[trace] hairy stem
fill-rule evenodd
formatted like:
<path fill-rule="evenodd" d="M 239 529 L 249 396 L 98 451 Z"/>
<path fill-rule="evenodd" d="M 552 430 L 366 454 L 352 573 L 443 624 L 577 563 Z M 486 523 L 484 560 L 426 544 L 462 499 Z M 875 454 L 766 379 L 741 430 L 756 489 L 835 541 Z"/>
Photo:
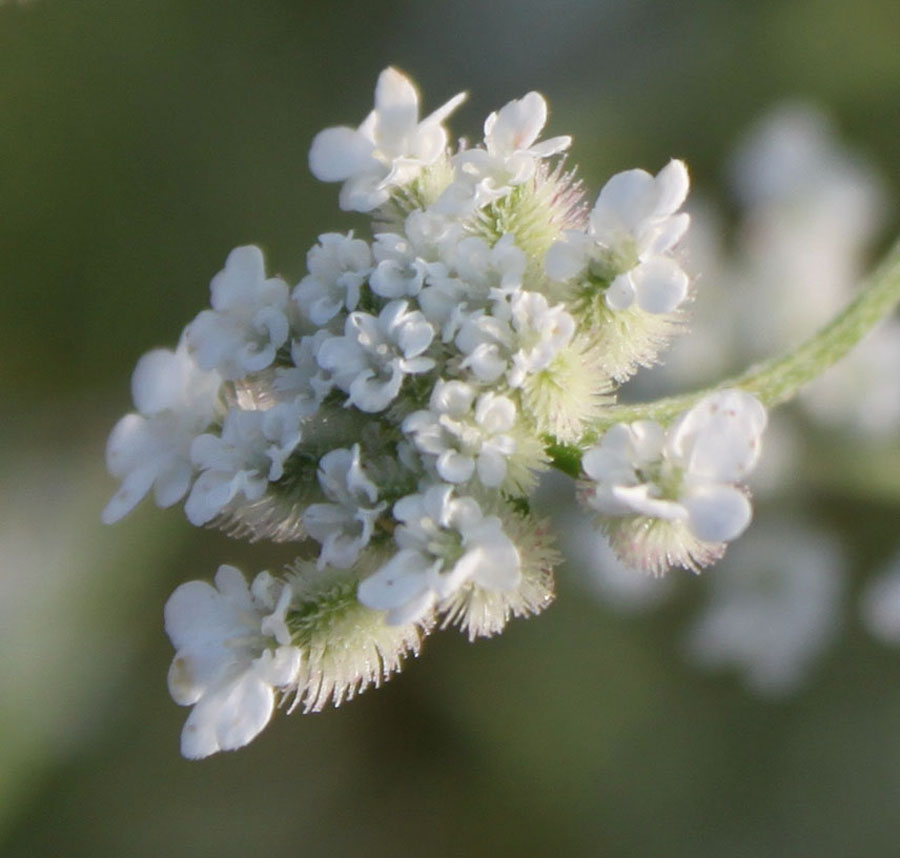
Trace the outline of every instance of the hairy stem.
<path fill-rule="evenodd" d="M 580 453 L 615 423 L 649 419 L 665 424 L 713 391 L 728 388 L 740 388 L 753 394 L 769 408 L 791 399 L 801 387 L 814 379 L 844 356 L 878 322 L 892 311 L 900 301 L 900 241 L 898 241 L 855 298 L 834 319 L 788 354 L 756 365 L 741 374 L 699 391 L 663 398 L 649 403 L 614 406 L 605 410 L 577 445 L 563 445 L 552 441 L 546 446 L 554 467 L 573 476 L 580 474 Z"/>

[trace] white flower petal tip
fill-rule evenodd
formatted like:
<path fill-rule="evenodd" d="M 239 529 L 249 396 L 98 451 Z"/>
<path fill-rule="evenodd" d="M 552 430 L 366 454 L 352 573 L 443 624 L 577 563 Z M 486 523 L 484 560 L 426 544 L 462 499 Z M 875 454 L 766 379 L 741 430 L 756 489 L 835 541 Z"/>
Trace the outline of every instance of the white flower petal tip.
<path fill-rule="evenodd" d="M 655 180 L 658 196 L 657 211 L 663 214 L 672 214 L 678 210 L 684 202 L 689 191 L 690 181 L 686 164 L 680 159 L 672 159 L 657 175 Z"/>

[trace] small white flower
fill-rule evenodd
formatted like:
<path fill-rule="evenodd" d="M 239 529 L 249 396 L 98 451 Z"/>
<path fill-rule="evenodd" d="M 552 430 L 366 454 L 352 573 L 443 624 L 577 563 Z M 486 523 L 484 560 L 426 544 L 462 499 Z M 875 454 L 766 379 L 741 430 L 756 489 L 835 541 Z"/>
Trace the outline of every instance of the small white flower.
<path fill-rule="evenodd" d="M 217 369 L 226 379 L 233 380 L 264 369 L 274 361 L 277 350 L 288 341 L 289 334 L 288 307 L 288 286 L 279 278 L 266 278 L 262 252 L 254 245 L 234 249 L 226 259 L 225 267 L 211 282 L 211 310 L 202 311 L 188 327 L 185 333 L 199 367 L 208 370 Z"/>
<path fill-rule="evenodd" d="M 515 246 L 512 234 L 505 234 L 493 247 L 479 236 L 454 237 L 441 243 L 439 261 L 429 265 L 424 287 L 417 296 L 418 304 L 430 322 L 441 331 L 442 340 L 447 344 L 452 341 L 466 319 L 476 312 L 488 310 L 491 302 L 508 296 L 520 288 L 527 261 L 523 252 Z"/>
<path fill-rule="evenodd" d="M 458 221 L 443 216 L 429 209 L 425 210 L 416 209 L 407 216 L 404 226 L 405 234 L 417 256 L 430 263 L 439 262 L 445 255 L 448 248 L 452 248 L 465 234 L 464 228 Z"/>
<path fill-rule="evenodd" d="M 521 289 L 527 265 L 527 256 L 515 243 L 515 237 L 510 233 L 506 233 L 491 246 L 482 237 L 470 236 L 462 239 L 452 249 L 452 266 L 458 276 L 473 288 L 473 297 L 484 302 L 489 298 L 498 299 L 511 296 Z"/>
<path fill-rule="evenodd" d="M 561 350 L 568 346 L 575 332 L 575 321 L 562 304 L 551 306 L 541 293 L 521 291 L 513 295 L 510 305 L 512 327 L 516 334 L 516 350 L 512 357 L 512 366 L 506 377 L 511 387 L 516 388 L 524 384 L 526 377 L 546 369 Z"/>
<path fill-rule="evenodd" d="M 410 243 L 405 237 L 392 233 L 377 234 L 373 249 L 376 265 L 371 275 L 370 284 L 372 291 L 385 298 L 391 299 L 416 296 L 421 289 L 430 265 L 416 255 Z"/>
<path fill-rule="evenodd" d="M 187 759 L 203 758 L 222 750 L 234 750 L 247 744 L 266 726 L 273 712 L 277 690 L 291 687 L 301 666 L 301 651 L 292 645 L 285 618 L 291 597 L 291 587 L 279 584 L 265 572 L 256 577 L 251 590 L 240 570 L 223 564 L 215 574 L 215 587 L 203 581 L 190 581 L 175 589 L 165 606 L 165 627 L 176 651 L 168 676 L 169 691 L 177 704 L 194 706 L 182 731 L 181 752 Z"/>
<path fill-rule="evenodd" d="M 303 514 L 303 523 L 310 536 L 322 544 L 318 565 L 320 569 L 327 565 L 343 569 L 353 566 L 371 538 L 376 520 L 386 506 L 385 502 L 377 503 L 379 489 L 366 475 L 361 465 L 359 443 L 349 449 L 335 449 L 323 456 L 319 463 L 318 479 L 323 492 L 330 502 L 310 505 Z"/>
<path fill-rule="evenodd" d="M 422 356 L 433 340 L 434 330 L 421 312 L 409 309 L 408 301 L 398 300 L 385 305 L 378 317 L 358 311 L 347 316 L 344 336 L 330 338 L 321 344 L 317 358 L 321 367 L 332 373 L 334 384 L 349 395 L 347 402 L 368 413 L 373 413 L 384 410 L 398 394 L 405 375 L 423 373 L 433 368 L 435 360 Z"/>
<path fill-rule="evenodd" d="M 122 480 L 122 485 L 102 512 L 102 521 L 108 524 L 122 519 L 153 487 L 156 503 L 161 507 L 168 507 L 180 500 L 188 490 L 194 471 L 190 458 L 190 447 L 195 437 L 207 429 L 215 414 L 222 379 L 216 371 L 205 372 L 196 365 L 183 340 L 174 352 L 164 349 L 152 350 L 139 360 L 132 377 L 132 397 L 138 412 L 126 415 L 114 427 L 107 442 L 106 457 L 107 467 L 112 475 Z"/>
<path fill-rule="evenodd" d="M 372 256 L 368 243 L 359 239 L 354 239 L 352 232 L 346 235 L 330 232 L 319 236 L 319 243 L 311 248 L 307 254 L 308 275 L 303 278 L 294 290 L 292 297 L 306 317 L 319 326 L 325 325 L 344 309 L 353 311 L 359 302 L 360 288 L 372 270 Z"/>
<path fill-rule="evenodd" d="M 736 485 L 744 481 L 759 459 L 761 436 L 766 424 L 766 409 L 752 396 L 740 390 L 726 390 L 709 395 L 683 414 L 667 432 L 653 420 L 613 426 L 604 436 L 600 444 L 585 453 L 581 464 L 592 482 L 586 485 L 583 499 L 591 507 L 606 516 L 637 516 L 684 524 L 697 541 L 716 544 L 734 540 L 749 524 L 752 512 L 746 492 Z"/>
<path fill-rule="evenodd" d="M 387 563 L 359 584 L 358 597 L 361 603 L 375 610 L 386 611 L 386 622 L 391 625 L 404 625 L 424 618 L 437 601 L 448 598 L 469 582 L 490 591 L 512 591 L 521 580 L 521 561 L 516 547 L 504 532 L 500 520 L 494 516 L 484 516 L 478 503 L 470 497 L 453 498 L 453 486 L 438 483 L 421 494 L 407 496 L 394 504 L 393 517 L 401 523 L 396 529 L 394 539 L 400 549 Z"/>
<path fill-rule="evenodd" d="M 466 320 L 476 312 L 489 310 L 491 303 L 508 299 L 521 289 L 528 258 L 516 245 L 514 235 L 507 233 L 492 245 L 479 236 L 456 237 L 441 244 L 439 261 L 429 264 L 424 286 L 417 296 L 418 304 L 430 322 L 441 331 L 442 340 L 448 343 L 452 341 Z"/>
<path fill-rule="evenodd" d="M 308 418 L 316 414 L 322 401 L 332 388 L 331 382 L 324 378 L 316 357 L 322 343 L 333 336 L 327 329 L 321 329 L 311 336 L 306 336 L 292 342 L 291 349 L 292 367 L 276 367 L 273 387 L 279 398 L 292 401 L 301 417 Z"/>
<path fill-rule="evenodd" d="M 417 297 L 417 302 L 427 320 L 440 332 L 442 341 L 447 344 L 453 340 L 467 314 L 471 296 L 470 286 L 459 278 L 448 274 L 437 275 L 433 273 Z"/>
<path fill-rule="evenodd" d="M 512 293 L 511 298 L 496 300 L 489 314 L 479 311 L 468 316 L 462 323 L 454 342 L 465 356 L 461 366 L 470 370 L 480 383 L 495 383 L 504 373 L 511 388 L 521 388 L 528 376 L 546 370 L 560 352 L 569 345 L 575 332 L 575 321 L 562 304 L 550 306 L 545 296 L 539 293 L 519 290 Z"/>
<path fill-rule="evenodd" d="M 479 310 L 463 319 L 459 327 L 454 343 L 465 357 L 460 365 L 462 369 L 467 369 L 478 383 L 489 384 L 497 382 L 507 370 L 511 353 L 514 347 L 515 336 L 507 319 Z"/>
<path fill-rule="evenodd" d="M 421 410 L 409 415 L 404 421 L 403 430 L 412 436 L 414 444 L 420 452 L 436 457 L 435 468 L 441 479 L 454 484 L 466 483 L 477 473 L 479 481 L 486 487 L 498 488 L 507 476 L 507 459 L 516 452 L 516 442 L 510 433 L 516 422 L 516 406 L 510 398 L 490 392 L 482 394 L 475 402 L 476 390 L 462 381 L 438 381 L 433 389 L 430 402 L 430 410 Z"/>
<path fill-rule="evenodd" d="M 448 187 L 434 206 L 436 211 L 446 214 L 464 215 L 505 196 L 514 187 L 534 178 L 540 160 L 562 152 L 571 144 L 571 138 L 567 136 L 555 137 L 541 143 L 535 143 L 547 120 L 547 107 L 545 99 L 538 92 L 530 92 L 521 99 L 513 100 L 487 118 L 484 125 L 484 148 L 465 149 L 452 158 L 455 171 L 454 182 Z"/>
<path fill-rule="evenodd" d="M 269 482 L 283 477 L 285 461 L 301 439 L 300 414 L 292 403 L 280 403 L 265 411 L 246 411 L 232 408 L 225 419 L 220 435 L 206 434 L 198 436 L 191 445 L 191 458 L 196 468 L 202 472 L 196 481 L 185 505 L 185 511 L 190 522 L 199 526 L 209 522 L 241 494 L 249 501 L 257 500 L 265 494 Z"/>
<path fill-rule="evenodd" d="M 688 277 L 671 257 L 671 251 L 689 226 L 689 215 L 676 213 L 687 195 L 689 183 L 686 167 L 681 161 L 673 160 L 654 177 L 642 170 L 636 169 L 614 175 L 604 187 L 591 213 L 587 232 L 569 231 L 550 248 L 545 259 L 545 270 L 552 279 L 562 282 L 583 274 L 609 284 L 604 297 L 612 310 L 624 310 L 635 304 L 647 313 L 664 314 L 673 312 L 688 295 Z"/>
<path fill-rule="evenodd" d="M 436 162 L 444 153 L 447 143 L 447 133 L 442 124 L 467 96 L 460 93 L 420 122 L 418 95 L 411 81 L 396 69 L 387 68 L 379 77 L 375 92 L 375 108 L 358 128 L 334 127 L 320 132 L 313 141 L 309 155 L 310 170 L 317 179 L 327 182 L 343 182 L 340 197 L 341 209 L 365 212 L 373 210 L 387 201 L 393 189 L 409 184 L 417 177 L 423 168 Z"/>

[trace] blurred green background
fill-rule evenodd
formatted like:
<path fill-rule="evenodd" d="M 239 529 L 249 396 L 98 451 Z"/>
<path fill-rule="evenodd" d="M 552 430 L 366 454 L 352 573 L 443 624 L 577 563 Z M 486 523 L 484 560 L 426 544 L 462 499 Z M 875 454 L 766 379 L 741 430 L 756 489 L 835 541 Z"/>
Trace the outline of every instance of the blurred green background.
<path fill-rule="evenodd" d="M 169 701 L 164 680 L 171 650 L 162 628 L 162 605 L 175 585 L 231 561 L 251 573 L 292 559 L 289 549 L 240 544 L 146 504 L 116 527 L 101 528 L 98 512 L 116 487 L 102 465 L 106 434 L 130 405 L 128 383 L 136 358 L 153 346 L 174 346 L 181 328 L 208 300 L 207 284 L 233 246 L 253 242 L 265 247 L 271 268 L 296 281 L 317 234 L 355 225 L 336 205 L 336 187 L 315 183 L 305 164 L 315 131 L 365 117 L 378 71 L 392 63 L 414 76 L 429 110 L 464 88 L 472 95 L 451 123 L 454 133 L 477 137 L 485 113 L 534 88 L 552 105 L 549 134 L 572 133 L 582 177 L 596 190 L 610 173 L 639 164 L 655 171 L 673 154 L 689 161 L 696 188 L 714 195 L 729 148 L 751 120 L 776 100 L 795 95 L 829 107 L 845 136 L 864 148 L 894 190 L 900 187 L 900 9 L 895 0 L 559 0 L 292 2 L 288 0 L 8 0 L 0 3 L 1 376 L 7 404 L 2 421 L 0 519 L 0 853 L 4 856 L 240 856 L 251 854 L 406 856 L 794 856 L 896 856 L 900 832 L 900 658 L 864 636 L 850 612 L 843 638 L 799 694 L 777 703 L 753 698 L 732 676 L 703 676 L 682 662 L 679 634 L 697 598 L 694 578 L 684 575 L 676 598 L 653 616 L 623 619 L 586 594 L 575 569 L 562 571 L 557 602 L 543 617 L 513 624 L 501 638 L 470 645 L 456 633 L 433 636 L 420 659 L 384 688 L 333 712 L 279 717 L 250 747 L 196 764 L 178 757 L 178 737 L 186 712 Z M 823 492 L 815 500 L 820 525 L 841 534 L 859 571 L 889 553 L 896 538 L 897 502 L 854 502 Z"/>

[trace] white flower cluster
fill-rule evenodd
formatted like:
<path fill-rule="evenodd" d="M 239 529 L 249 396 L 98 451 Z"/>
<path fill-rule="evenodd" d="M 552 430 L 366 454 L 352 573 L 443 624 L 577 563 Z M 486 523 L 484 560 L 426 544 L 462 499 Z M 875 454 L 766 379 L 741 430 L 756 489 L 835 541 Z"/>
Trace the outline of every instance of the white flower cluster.
<path fill-rule="evenodd" d="M 177 352 L 155 351 L 140 361 L 133 380 L 137 413 L 123 418 L 109 438 L 109 468 L 123 486 L 104 513 L 107 522 L 123 517 L 152 486 L 161 506 L 186 498 L 186 517 L 196 525 L 213 524 L 237 536 L 318 543 L 318 560 L 300 561 L 280 579 L 258 578 L 249 594 L 235 570 L 219 571 L 216 590 L 196 581 L 175 592 L 167 613 L 167 627 L 178 652 L 171 689 L 178 702 L 194 703 L 184 753 L 199 756 L 246 743 L 267 722 L 277 693 L 312 711 L 387 678 L 437 624 L 456 624 L 472 638 L 497 633 L 510 617 L 538 613 L 552 600 L 555 553 L 546 525 L 529 511 L 529 498 L 556 445 L 576 446 L 612 402 L 615 383 L 655 360 L 679 324 L 689 285 L 676 256 L 689 216 L 678 212 L 689 188 L 686 167 L 674 160 L 654 177 L 638 169 L 611 178 L 589 215 L 579 187 L 560 159 L 571 138 L 539 139 L 548 118 L 545 99 L 535 91 L 489 115 L 482 143 L 450 152 L 444 121 L 465 97 L 459 94 L 422 121 L 414 85 L 398 71 L 388 68 L 378 79 L 374 109 L 358 128 L 329 128 L 314 138 L 308 161 L 315 177 L 341 184 L 341 208 L 372 214 L 373 239 L 325 232 L 307 254 L 307 273 L 294 288 L 267 273 L 259 248 L 237 247 L 211 285 L 211 306 L 187 326 Z M 668 548 L 657 538 L 649 565 L 705 563 L 749 522 L 749 503 L 736 484 L 754 463 L 766 414 L 744 394 L 732 393 L 696 407 L 666 437 L 660 426 L 615 427 L 583 462 L 596 485 L 587 502 L 605 515 L 659 520 L 675 526 Z"/>

